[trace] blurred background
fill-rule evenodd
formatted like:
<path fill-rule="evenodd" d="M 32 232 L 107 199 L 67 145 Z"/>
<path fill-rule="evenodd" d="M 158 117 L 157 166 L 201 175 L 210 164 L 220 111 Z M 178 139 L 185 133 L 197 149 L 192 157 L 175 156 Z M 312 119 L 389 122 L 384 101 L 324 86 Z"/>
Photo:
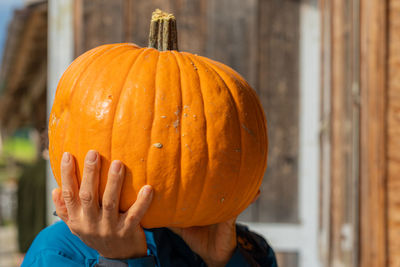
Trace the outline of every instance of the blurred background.
<path fill-rule="evenodd" d="M 400 19 L 400 0 L 148 0 L 0 0 L 0 267 L 18 266 L 35 235 L 45 226 L 55 221 L 49 192 L 56 186 L 47 159 L 46 147 L 47 121 L 58 81 L 66 68 L 77 56 L 92 48 L 105 43 L 130 42 L 146 47 L 151 13 L 157 8 L 173 13 L 177 19 L 180 50 L 203 55 L 227 64 L 244 76 L 260 97 L 267 117 L 270 143 L 268 164 L 259 200 L 247 209 L 239 219 L 266 238 L 275 249 L 280 267 L 357 266 L 400 266 L 400 122 L 400 79 L 398 74 L 400 63 L 399 35 Z"/>

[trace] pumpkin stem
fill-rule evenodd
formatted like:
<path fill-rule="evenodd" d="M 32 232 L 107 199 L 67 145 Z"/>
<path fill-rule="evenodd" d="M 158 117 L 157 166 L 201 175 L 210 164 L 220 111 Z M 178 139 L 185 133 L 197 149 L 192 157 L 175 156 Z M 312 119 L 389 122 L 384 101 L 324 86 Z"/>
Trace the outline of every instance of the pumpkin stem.
<path fill-rule="evenodd" d="M 157 49 L 160 51 L 174 50 L 178 50 L 177 33 L 176 20 L 173 14 L 169 14 L 160 10 L 161 9 L 157 9 L 152 13 L 152 17 L 150 26 L 149 43 L 149 47 Z"/>

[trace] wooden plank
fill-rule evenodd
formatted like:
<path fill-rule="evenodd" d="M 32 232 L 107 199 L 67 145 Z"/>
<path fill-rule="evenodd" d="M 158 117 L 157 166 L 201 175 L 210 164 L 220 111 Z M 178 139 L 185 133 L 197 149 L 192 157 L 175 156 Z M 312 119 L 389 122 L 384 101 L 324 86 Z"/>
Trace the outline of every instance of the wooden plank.
<path fill-rule="evenodd" d="M 361 227 L 360 232 L 360 266 L 388 266 L 387 243 L 387 201 L 386 197 L 387 187 L 386 181 L 387 169 L 386 121 L 387 73 L 387 8 L 386 1 L 376 0 L 361 0 L 361 19 L 360 23 L 361 29 L 360 39 L 361 49 L 361 130 L 361 153 L 361 167 L 360 201 L 361 205 L 360 218 Z M 395 234 L 391 228 L 390 233 Z M 390 240 L 394 242 L 391 236 Z"/>
<path fill-rule="evenodd" d="M 323 30 L 323 86 L 321 141 L 321 154 L 322 158 L 321 167 L 322 184 L 321 197 L 322 202 L 321 233 L 320 239 L 321 247 L 321 257 L 324 264 L 328 266 L 358 266 L 359 200 L 359 155 L 360 151 L 359 140 L 360 111 L 359 98 L 359 48 L 359 9 L 358 2 L 342 0 L 336 1 L 328 1 L 322 0 L 324 25 Z"/>
<path fill-rule="evenodd" d="M 103 44 L 124 42 L 124 20 L 123 16 L 124 0 L 115 0 L 111 1 L 103 0 L 81 0 L 75 2 L 74 10 L 77 11 L 74 18 L 74 27 L 76 42 L 74 46 L 76 50 L 74 55 L 80 55 L 86 51 Z"/>
<path fill-rule="evenodd" d="M 294 223 L 298 222 L 298 163 L 299 141 L 299 45 L 300 5 L 299 1 L 279 0 L 261 0 L 259 4 L 258 23 L 259 27 L 258 40 L 258 56 L 259 60 L 258 81 L 258 91 L 267 117 L 269 136 L 269 146 L 268 168 L 261 189 L 263 193 L 260 197 L 258 204 L 258 214 L 254 219 L 264 222 L 281 222 Z"/>
<path fill-rule="evenodd" d="M 330 190 L 330 240 L 329 263 L 335 266 L 354 266 L 357 262 L 358 255 L 356 246 L 358 229 L 358 168 L 358 157 L 359 153 L 358 142 L 359 109 L 358 102 L 358 58 L 353 57 L 359 52 L 357 33 L 358 33 L 358 11 L 354 8 L 353 3 L 346 0 L 331 2 L 331 49 L 330 54 L 331 68 L 330 72 L 331 112 L 331 122 L 330 139 L 331 143 Z"/>
<path fill-rule="evenodd" d="M 258 30 L 258 0 L 249 0 L 245 1 L 239 0 L 207 0 L 207 34 L 206 55 L 211 58 L 227 64 L 238 72 L 255 88 L 257 88 L 257 79 L 258 75 L 257 68 Z"/>
<path fill-rule="evenodd" d="M 178 28 L 179 50 L 201 55 L 209 56 L 206 52 L 206 47 L 209 36 L 207 33 L 207 28 L 211 22 L 207 20 L 207 16 L 209 1 L 203 0 L 181 0 L 179 1 L 174 1 L 174 12 L 176 12 L 177 24 Z"/>
<path fill-rule="evenodd" d="M 123 9 L 124 11 L 123 18 L 124 16 L 124 41 L 127 42 L 134 43 L 133 37 L 131 33 L 133 33 L 133 24 L 134 14 L 132 14 L 132 8 L 134 0 L 125 0 L 124 3 Z"/>
<path fill-rule="evenodd" d="M 389 266 L 400 266 L 400 175 L 400 138 L 400 78 L 399 74 L 400 68 L 400 39 L 399 35 L 400 25 L 400 0 L 388 0 L 389 15 L 388 24 L 388 75 L 387 112 L 387 163 L 388 167 L 387 172 L 387 180 L 388 222 L 388 258 Z"/>
<path fill-rule="evenodd" d="M 330 103 L 331 99 L 330 73 L 331 59 L 330 51 L 331 45 L 331 10 L 329 1 L 325 0 L 320 0 L 319 5 L 321 17 L 321 95 L 320 99 L 321 103 L 320 112 L 321 112 L 320 135 L 320 174 L 319 183 L 320 187 L 319 202 L 319 234 L 318 239 L 320 247 L 319 248 L 319 256 L 324 267 L 325 266 L 329 266 L 330 250 L 330 194 L 331 186 L 330 179 L 331 167 L 330 169 L 331 157 L 331 142 L 330 137 L 331 107 Z"/>

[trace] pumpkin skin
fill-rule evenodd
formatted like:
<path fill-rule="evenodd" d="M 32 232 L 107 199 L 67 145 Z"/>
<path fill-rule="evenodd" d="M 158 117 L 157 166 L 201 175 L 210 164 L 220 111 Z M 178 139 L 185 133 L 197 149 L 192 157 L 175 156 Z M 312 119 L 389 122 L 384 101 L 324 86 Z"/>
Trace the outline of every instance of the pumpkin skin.
<path fill-rule="evenodd" d="M 268 142 L 265 115 L 255 92 L 240 75 L 225 65 L 201 56 L 175 51 L 161 51 L 151 48 L 141 48 L 133 44 L 113 44 L 96 47 L 77 58 L 66 70 L 59 82 L 49 120 L 49 151 L 51 167 L 57 183 L 61 188 L 60 162 L 64 152 L 70 152 L 75 158 L 77 180 L 80 185 L 86 153 L 91 149 L 97 150 L 101 156 L 100 199 L 103 194 L 107 180 L 107 173 L 111 162 L 117 159 L 122 161 L 126 167 L 126 174 L 120 198 L 120 210 L 125 211 L 133 204 L 141 187 L 149 183 L 154 189 L 154 199 L 142 222 L 142 226 L 148 228 L 173 226 L 184 227 L 208 225 L 225 221 L 238 215 L 251 203 L 259 188 L 266 168 Z"/>

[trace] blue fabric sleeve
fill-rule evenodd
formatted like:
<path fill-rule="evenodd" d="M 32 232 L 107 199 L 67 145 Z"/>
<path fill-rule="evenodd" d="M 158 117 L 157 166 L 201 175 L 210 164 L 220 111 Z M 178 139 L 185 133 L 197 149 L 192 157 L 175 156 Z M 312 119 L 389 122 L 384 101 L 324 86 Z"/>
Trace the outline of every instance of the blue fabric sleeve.
<path fill-rule="evenodd" d="M 51 267 L 55 266 L 60 267 L 73 267 L 92 266 L 94 262 L 87 261 L 83 263 L 73 258 L 68 256 L 57 250 L 46 249 L 37 253 L 32 257 L 25 258 L 21 266 L 22 267 Z"/>
<path fill-rule="evenodd" d="M 94 266 L 99 267 L 154 267 L 155 265 L 155 260 L 153 256 L 149 256 L 140 258 L 123 260 L 115 260 L 106 258 L 99 256 L 98 263 Z"/>
<path fill-rule="evenodd" d="M 76 236 L 72 234 L 66 224 L 62 222 L 58 222 L 42 230 L 35 239 L 25 256 L 22 265 L 23 267 L 28 266 L 32 266 L 36 267 L 43 266 L 55 266 L 59 267 L 70 266 L 72 267 L 77 266 L 81 266 L 92 267 L 97 260 L 98 253 L 94 250 L 88 247 Z"/>

